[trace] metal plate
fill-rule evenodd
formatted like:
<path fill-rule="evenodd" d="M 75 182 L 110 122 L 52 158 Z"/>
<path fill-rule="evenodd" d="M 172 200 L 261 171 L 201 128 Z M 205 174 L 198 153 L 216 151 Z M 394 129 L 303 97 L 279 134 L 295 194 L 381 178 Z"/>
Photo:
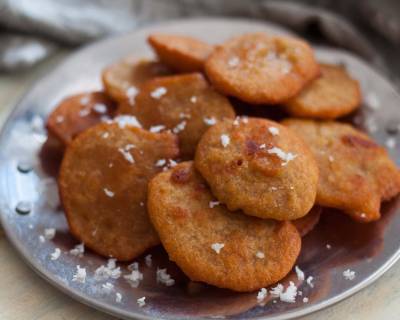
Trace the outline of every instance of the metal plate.
<path fill-rule="evenodd" d="M 145 278 L 138 288 L 131 288 L 123 278 L 109 281 L 115 285 L 113 292 L 106 294 L 101 288 L 102 282 L 96 282 L 93 276 L 94 270 L 107 261 L 88 251 L 81 259 L 68 253 L 76 242 L 69 234 L 65 219 L 58 205 L 56 182 L 48 173 L 48 163 L 52 155 L 40 152 L 46 137 L 42 122 L 57 102 L 66 95 L 100 88 L 100 74 L 103 67 L 128 54 L 133 54 L 139 57 L 152 56 L 145 39 L 148 34 L 157 31 L 192 35 L 214 43 L 243 32 L 264 31 L 274 33 L 288 33 L 279 27 L 259 22 L 234 19 L 195 19 L 171 22 L 145 28 L 133 33 L 95 43 L 75 53 L 45 78 L 39 81 L 19 103 L 5 125 L 0 138 L 0 204 L 2 224 L 10 241 L 35 271 L 55 286 L 79 301 L 114 315 L 128 319 L 147 319 L 162 318 L 169 319 L 188 318 L 192 319 L 222 317 L 234 319 L 288 319 L 307 314 L 335 303 L 358 291 L 375 280 L 387 270 L 400 256 L 400 217 L 396 200 L 384 205 L 384 215 L 380 221 L 366 225 L 356 224 L 338 212 L 325 212 L 318 227 L 304 239 L 302 251 L 298 264 L 307 276 L 314 277 L 312 289 L 307 283 L 299 282 L 293 271 L 282 283 L 286 285 L 291 280 L 297 284 L 304 295 L 293 304 L 285 303 L 269 298 L 266 306 L 257 306 L 256 293 L 236 293 L 190 282 L 169 259 L 161 247 L 153 249 L 153 267 L 146 267 L 142 257 L 138 260 Z M 368 97 L 370 107 L 364 106 L 360 112 L 349 119 L 368 131 L 382 144 L 389 138 L 387 128 L 394 134 L 399 123 L 399 112 L 400 98 L 390 83 L 365 63 L 345 52 L 327 48 L 317 48 L 317 55 L 321 61 L 343 63 L 354 76 L 361 81 L 364 95 Z M 157 267 L 166 268 L 176 281 L 174 287 L 166 287 L 156 283 L 155 271 Z M 87 269 L 86 284 L 81 284 L 71 281 L 77 264 Z M 33 211 L 26 215 L 17 214 L 15 208 L 20 201 L 30 201 L 33 205 Z M 49 226 L 58 229 L 55 238 L 41 243 L 38 238 Z M 22 173 L 16 169 L 20 162 L 29 162 L 34 169 L 27 173 Z M 356 278 L 351 281 L 344 279 L 342 272 L 349 268 L 356 272 Z M 49 256 L 57 248 L 61 248 L 61 257 L 53 262 Z M 146 306 L 140 309 L 135 300 L 146 295 Z M 115 292 L 121 293 L 123 297 L 122 303 L 115 303 Z M 398 148 L 390 150 L 392 157 L 400 160 Z M 126 265 L 120 264 L 124 273 L 128 273 Z M 309 303 L 303 303 L 302 297 L 308 297 Z"/>

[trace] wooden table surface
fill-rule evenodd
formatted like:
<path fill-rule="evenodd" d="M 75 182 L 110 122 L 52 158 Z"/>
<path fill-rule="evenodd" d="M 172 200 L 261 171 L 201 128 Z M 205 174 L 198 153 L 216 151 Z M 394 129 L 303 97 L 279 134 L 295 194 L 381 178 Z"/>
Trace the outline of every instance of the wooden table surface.
<path fill-rule="evenodd" d="M 0 320 L 115 320 L 116 318 L 109 316 L 84 305 L 68 297 L 54 288 L 34 273 L 22 260 L 6 239 L 0 228 L 0 272 L 1 276 L 0 287 Z M 377 320 L 395 320 L 400 319 L 400 262 L 397 262 L 388 272 L 372 285 L 346 300 L 331 307 L 308 316 L 301 318 L 301 320 Z M 29 72 L 13 75 L 0 75 L 0 124 L 2 124 L 14 104 L 25 91 L 38 79 L 49 71 L 64 58 L 66 52 L 60 52 L 59 54 Z"/>

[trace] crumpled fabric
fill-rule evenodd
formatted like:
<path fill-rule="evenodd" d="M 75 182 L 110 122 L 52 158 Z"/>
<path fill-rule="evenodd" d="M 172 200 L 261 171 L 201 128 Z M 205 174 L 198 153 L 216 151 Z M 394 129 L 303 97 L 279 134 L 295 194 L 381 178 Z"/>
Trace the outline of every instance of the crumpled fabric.
<path fill-rule="evenodd" d="M 160 21 L 183 17 L 208 16 L 228 16 L 252 18 L 275 22 L 291 29 L 314 42 L 333 45 L 352 51 L 386 73 L 385 62 L 390 65 L 390 72 L 395 75 L 400 74 L 400 63 L 398 62 L 396 45 L 400 45 L 400 25 L 396 15 L 399 11 L 400 3 L 396 0 L 337 0 L 333 1 L 321 0 L 302 0 L 298 1 L 266 0 L 94 0 L 0 0 L 0 71 L 12 72 L 29 68 L 51 55 L 61 46 L 73 47 L 108 36 L 133 30 L 139 26 Z"/>

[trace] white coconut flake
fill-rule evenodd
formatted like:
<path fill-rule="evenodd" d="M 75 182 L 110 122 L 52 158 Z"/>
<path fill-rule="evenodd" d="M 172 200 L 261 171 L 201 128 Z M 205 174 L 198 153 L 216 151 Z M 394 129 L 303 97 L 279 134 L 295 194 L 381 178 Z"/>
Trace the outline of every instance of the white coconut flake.
<path fill-rule="evenodd" d="M 220 137 L 221 143 L 224 148 L 228 146 L 230 142 L 230 137 L 226 134 L 222 134 Z"/>
<path fill-rule="evenodd" d="M 285 152 L 281 149 L 277 147 L 274 147 L 266 151 L 270 154 L 276 154 L 283 162 L 282 161 L 282 166 L 286 166 L 290 161 L 294 160 L 297 156 L 298 155 L 293 154 L 290 152 Z"/>
<path fill-rule="evenodd" d="M 157 278 L 157 282 L 163 284 L 167 286 L 171 286 L 175 284 L 175 280 L 171 278 L 171 276 L 167 273 L 167 269 L 161 269 L 157 268 L 156 274 Z"/>
<path fill-rule="evenodd" d="M 218 201 L 210 201 L 209 204 L 209 208 L 214 208 L 216 206 L 220 205 L 220 202 Z"/>
<path fill-rule="evenodd" d="M 90 101 L 90 97 L 87 95 L 83 96 L 80 100 L 80 104 L 83 105 L 87 105 Z"/>
<path fill-rule="evenodd" d="M 141 280 L 143 280 L 143 274 L 138 270 L 132 270 L 130 274 L 122 276 L 124 277 L 124 278 L 132 287 L 137 288 L 139 285 Z"/>
<path fill-rule="evenodd" d="M 138 93 L 138 89 L 136 87 L 132 86 L 130 87 L 126 90 L 126 94 L 129 100 L 130 104 L 133 104 L 135 98 Z"/>
<path fill-rule="evenodd" d="M 353 271 L 349 269 L 348 269 L 344 271 L 343 272 L 343 276 L 346 280 L 350 280 L 351 281 L 355 278 L 356 274 L 355 271 Z"/>
<path fill-rule="evenodd" d="M 121 303 L 122 301 L 122 294 L 118 292 L 116 292 L 115 297 L 116 304 L 117 303 Z"/>
<path fill-rule="evenodd" d="M 268 292 L 266 288 L 261 288 L 258 293 L 257 296 L 257 301 L 259 304 L 263 303 L 265 299 L 267 296 Z"/>
<path fill-rule="evenodd" d="M 168 166 L 171 167 L 171 168 L 176 166 L 177 164 L 177 162 L 171 159 L 169 159 L 168 162 Z"/>
<path fill-rule="evenodd" d="M 163 167 L 166 163 L 166 159 L 159 159 L 155 164 L 156 167 Z"/>
<path fill-rule="evenodd" d="M 265 254 L 263 252 L 259 251 L 257 251 L 256 256 L 256 257 L 260 259 L 264 259 L 265 258 Z"/>
<path fill-rule="evenodd" d="M 203 120 L 205 124 L 210 126 L 215 125 L 217 121 L 216 120 L 214 117 L 209 117 L 211 118 L 204 117 Z"/>
<path fill-rule="evenodd" d="M 139 307 L 143 307 L 147 304 L 146 303 L 145 301 L 146 297 L 142 297 L 138 299 L 137 298 L 137 303 Z"/>
<path fill-rule="evenodd" d="M 151 267 L 152 265 L 152 256 L 153 255 L 149 254 L 147 255 L 146 255 L 145 259 L 145 263 L 147 267 Z"/>
<path fill-rule="evenodd" d="M 115 279 L 121 278 L 120 277 L 122 273 L 119 266 L 118 268 L 116 265 L 116 259 L 109 259 L 107 265 L 103 265 L 96 269 L 94 277 L 96 281 L 100 281 L 107 280 L 110 278 Z"/>
<path fill-rule="evenodd" d="M 154 125 L 156 126 L 151 126 L 149 130 L 150 132 L 154 133 L 158 133 L 165 129 L 166 127 L 163 125 Z"/>
<path fill-rule="evenodd" d="M 164 87 L 159 87 L 157 88 L 150 93 L 150 96 L 154 99 L 159 99 L 164 95 L 167 93 L 167 89 Z"/>
<path fill-rule="evenodd" d="M 81 109 L 79 112 L 79 116 L 81 117 L 85 117 L 89 115 L 90 113 L 90 109 L 89 109 L 83 108 L 85 109 Z"/>
<path fill-rule="evenodd" d="M 269 127 L 268 130 L 273 136 L 279 135 L 279 129 L 275 127 Z"/>
<path fill-rule="evenodd" d="M 69 251 L 70 254 L 74 256 L 82 257 L 84 253 L 85 250 L 84 245 L 83 243 L 76 245 L 74 248 Z"/>
<path fill-rule="evenodd" d="M 211 249 L 215 251 L 218 255 L 222 249 L 222 247 L 223 249 L 225 245 L 222 243 L 214 243 L 211 245 Z"/>
<path fill-rule="evenodd" d="M 110 294 L 114 289 L 114 285 L 112 283 L 108 282 L 104 283 L 106 284 L 102 284 L 101 288 L 103 293 Z"/>
<path fill-rule="evenodd" d="M 279 295 L 281 301 L 289 303 L 295 303 L 296 298 L 297 294 L 297 288 L 291 280 L 289 284 L 289 285 L 284 292 L 281 293 L 280 296 Z"/>
<path fill-rule="evenodd" d="M 278 284 L 270 290 L 270 294 L 274 296 L 280 296 L 280 295 L 283 291 L 284 290 L 284 286 L 282 284 Z"/>
<path fill-rule="evenodd" d="M 129 151 L 130 150 L 127 150 L 123 148 L 118 148 L 118 150 L 129 163 L 134 164 L 135 162 L 135 161 L 132 155 Z"/>
<path fill-rule="evenodd" d="M 112 122 L 117 123 L 120 128 L 126 128 L 124 127 L 129 126 L 141 128 L 143 127 L 141 125 L 135 116 L 127 115 L 120 115 L 116 117 L 115 117 Z"/>
<path fill-rule="evenodd" d="M 173 133 L 177 134 L 185 129 L 187 122 L 185 121 L 183 121 L 181 122 L 175 126 L 172 130 Z"/>
<path fill-rule="evenodd" d="M 297 277 L 299 281 L 304 281 L 305 277 L 304 272 L 297 266 L 295 266 L 295 270 Z"/>
<path fill-rule="evenodd" d="M 102 189 L 104 190 L 104 192 L 107 196 L 112 198 L 113 196 L 114 198 L 115 193 L 110 190 L 106 188 Z"/>
<path fill-rule="evenodd" d="M 86 270 L 85 268 L 81 268 L 80 265 L 76 265 L 77 269 L 76 273 L 73 276 L 72 281 L 74 282 L 85 283 L 86 279 Z"/>
<path fill-rule="evenodd" d="M 196 103 L 197 101 L 197 97 L 195 96 L 191 96 L 190 101 L 192 103 Z"/>
<path fill-rule="evenodd" d="M 396 146 L 397 142 L 395 138 L 393 137 L 389 137 L 386 141 L 385 143 L 386 147 L 390 149 L 394 149 Z"/>
<path fill-rule="evenodd" d="M 96 111 L 98 113 L 103 114 L 107 112 L 107 106 L 105 104 L 97 103 L 93 106 L 94 111 Z"/>
<path fill-rule="evenodd" d="M 228 60 L 228 66 L 233 68 L 239 65 L 240 61 L 240 59 L 236 56 L 232 57 Z"/>
<path fill-rule="evenodd" d="M 47 228 L 45 229 L 44 230 L 44 239 L 48 240 L 52 240 L 55 237 L 56 233 L 56 229 L 54 228 Z"/>
<path fill-rule="evenodd" d="M 64 116 L 62 116 L 60 115 L 56 117 L 56 123 L 62 123 L 64 120 Z"/>
<path fill-rule="evenodd" d="M 102 137 L 103 139 L 107 139 L 109 136 L 109 132 L 104 132 L 102 135 Z"/>
<path fill-rule="evenodd" d="M 331 154 L 330 156 L 329 154 L 328 159 L 330 162 L 334 162 L 334 158 Z"/>
<path fill-rule="evenodd" d="M 59 248 L 55 248 L 54 252 L 52 254 L 51 252 L 50 259 L 54 261 L 58 259 L 59 258 L 61 254 L 61 250 Z"/>
<path fill-rule="evenodd" d="M 312 289 L 314 286 L 313 282 L 312 282 L 314 278 L 311 276 L 309 276 L 306 280 L 307 283 Z"/>

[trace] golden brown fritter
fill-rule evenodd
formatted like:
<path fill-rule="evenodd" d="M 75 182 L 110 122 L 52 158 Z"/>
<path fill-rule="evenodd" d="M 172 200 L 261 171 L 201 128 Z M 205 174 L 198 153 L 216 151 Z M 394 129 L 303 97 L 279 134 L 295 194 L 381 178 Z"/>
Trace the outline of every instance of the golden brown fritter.
<path fill-rule="evenodd" d="M 213 204 L 214 198 L 206 184 L 205 180 L 195 170 L 192 162 L 185 162 L 179 164 L 171 170 L 159 174 L 149 182 L 148 210 L 151 220 L 159 235 L 162 243 L 169 255 L 170 259 L 174 261 L 190 279 L 237 291 L 252 291 L 274 283 L 282 279 L 292 268 L 300 251 L 301 239 L 297 229 L 289 222 L 280 222 L 272 220 L 265 220 L 244 215 L 239 212 L 229 212 L 225 206 Z"/>
<path fill-rule="evenodd" d="M 314 227 L 318 224 L 322 210 L 322 208 L 318 206 L 314 206 L 307 215 L 301 218 L 294 220 L 291 221 L 297 229 L 302 237 L 306 236 Z"/>
<path fill-rule="evenodd" d="M 161 169 L 155 165 L 158 159 L 176 157 L 178 153 L 177 140 L 176 136 L 169 133 L 155 134 L 142 129 L 126 126 L 122 128 L 116 123 L 110 124 L 100 124 L 87 130 L 78 136 L 67 148 L 61 167 L 59 182 L 60 194 L 71 233 L 88 247 L 99 254 L 125 261 L 132 260 L 149 248 L 159 243 L 158 237 L 149 220 L 146 208 L 147 188 L 148 181 Z"/>
<path fill-rule="evenodd" d="M 400 175 L 396 165 L 392 162 L 384 148 L 378 145 L 365 134 L 357 130 L 350 125 L 336 122 L 320 122 L 309 120 L 288 119 L 282 123 L 288 127 L 304 139 L 312 150 L 317 160 L 320 172 L 320 176 L 317 197 L 317 203 L 323 206 L 341 209 L 357 220 L 363 222 L 373 221 L 380 218 L 380 207 L 381 201 L 390 199 L 400 191 Z"/>
<path fill-rule="evenodd" d="M 160 34 L 153 34 L 149 36 L 148 41 L 160 60 L 168 66 L 177 71 L 182 72 L 194 72 L 203 70 L 205 61 L 213 49 L 213 46 L 192 37 L 180 35 Z"/>
<path fill-rule="evenodd" d="M 358 81 L 353 79 L 342 67 L 333 65 L 320 64 L 321 76 L 312 82 L 302 90 L 300 94 L 291 99 L 285 103 L 285 108 L 288 113 L 295 117 L 299 117 L 325 119 L 334 119 L 349 114 L 360 106 L 361 98 L 360 87 Z"/>
<path fill-rule="evenodd" d="M 127 57 L 105 68 L 102 73 L 102 80 L 104 88 L 108 95 L 118 102 L 132 102 L 135 96 L 140 89 L 141 85 L 148 80 L 158 77 L 170 74 L 170 70 L 163 64 L 157 61 L 143 60 L 145 59 L 139 60 L 133 57 Z"/>
<path fill-rule="evenodd" d="M 129 113 L 135 116 L 144 128 L 155 130 L 163 130 L 168 129 L 177 134 L 180 141 L 180 148 L 181 156 L 185 159 L 192 159 L 198 142 L 203 133 L 213 124 L 225 118 L 233 119 L 235 115 L 233 108 L 226 97 L 222 96 L 211 87 L 200 73 L 190 74 L 171 76 L 153 79 L 147 82 L 136 97 L 135 104 L 131 107 Z M 125 110 L 129 110 L 127 106 Z"/>
<path fill-rule="evenodd" d="M 198 145 L 195 157 L 195 163 L 196 167 L 209 184 L 214 195 L 231 210 L 242 210 L 247 214 L 263 218 L 269 218 L 279 220 L 291 220 L 300 218 L 306 215 L 314 204 L 316 195 L 318 179 L 318 169 L 315 159 L 307 146 L 288 129 L 273 121 L 257 118 L 244 118 L 240 120 L 227 120 L 219 123 L 209 129 L 202 137 Z"/>
<path fill-rule="evenodd" d="M 52 111 L 47 120 L 46 126 L 50 135 L 57 139 L 64 146 L 69 144 L 73 139 L 77 135 L 88 128 L 97 124 L 103 120 L 101 119 L 109 119 L 114 115 L 116 107 L 113 101 L 103 92 L 89 92 L 71 96 L 64 99 L 60 102 L 56 108 Z"/>
<path fill-rule="evenodd" d="M 305 42 L 296 38 L 272 36 L 262 33 L 252 33 L 236 37 L 217 47 L 208 58 L 205 64 L 205 71 L 212 84 L 220 91 L 227 95 L 236 97 L 244 101 L 255 104 L 275 104 L 283 102 L 298 94 L 305 85 L 319 74 L 319 67 L 315 60 L 313 52 L 309 45 Z"/>

